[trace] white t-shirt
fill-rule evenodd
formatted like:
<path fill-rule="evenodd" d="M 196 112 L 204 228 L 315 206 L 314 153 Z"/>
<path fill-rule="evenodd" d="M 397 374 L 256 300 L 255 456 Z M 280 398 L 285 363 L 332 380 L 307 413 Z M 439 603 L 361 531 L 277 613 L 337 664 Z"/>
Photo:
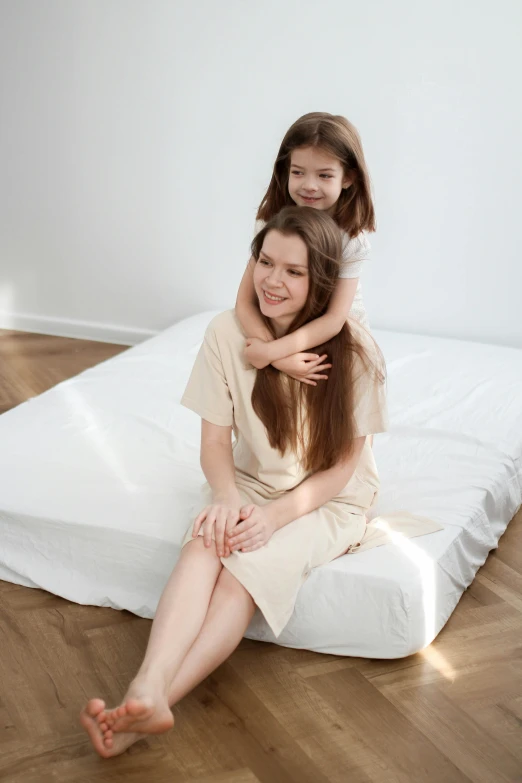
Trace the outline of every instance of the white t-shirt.
<path fill-rule="evenodd" d="M 343 231 L 343 263 L 339 274 L 339 278 L 351 279 L 358 278 L 358 283 L 352 306 L 349 313 L 349 317 L 354 318 L 366 328 L 369 328 L 369 324 L 363 301 L 360 277 L 363 264 L 370 256 L 371 246 L 366 233 L 362 232 L 353 238 Z M 256 219 L 254 233 L 256 234 L 264 227 L 265 221 Z"/>

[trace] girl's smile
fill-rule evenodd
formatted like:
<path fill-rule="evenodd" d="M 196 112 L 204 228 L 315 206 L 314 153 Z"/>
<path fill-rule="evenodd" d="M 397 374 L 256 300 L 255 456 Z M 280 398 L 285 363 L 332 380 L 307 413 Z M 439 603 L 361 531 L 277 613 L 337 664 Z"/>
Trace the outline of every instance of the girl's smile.
<path fill-rule="evenodd" d="M 300 194 L 298 194 L 298 197 L 303 201 L 305 205 L 314 206 L 316 206 L 321 199 L 321 197 L 319 196 L 308 196 Z"/>

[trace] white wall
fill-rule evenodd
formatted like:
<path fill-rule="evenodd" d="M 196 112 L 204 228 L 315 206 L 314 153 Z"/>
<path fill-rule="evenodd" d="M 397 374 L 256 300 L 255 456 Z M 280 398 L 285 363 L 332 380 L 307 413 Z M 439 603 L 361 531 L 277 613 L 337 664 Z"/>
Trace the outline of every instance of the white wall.
<path fill-rule="evenodd" d="M 305 111 L 324 110 L 347 115 L 361 130 L 375 188 L 379 230 L 374 241 L 374 258 L 364 273 L 366 303 L 373 326 L 522 345 L 521 290 L 522 121 L 520 103 L 522 4 L 519 0 L 364 0 L 262 0 L 0 0 L 0 325 L 132 340 L 202 309 L 230 307 L 246 260 L 255 210 L 265 188 L 280 139 L 290 123 Z"/>

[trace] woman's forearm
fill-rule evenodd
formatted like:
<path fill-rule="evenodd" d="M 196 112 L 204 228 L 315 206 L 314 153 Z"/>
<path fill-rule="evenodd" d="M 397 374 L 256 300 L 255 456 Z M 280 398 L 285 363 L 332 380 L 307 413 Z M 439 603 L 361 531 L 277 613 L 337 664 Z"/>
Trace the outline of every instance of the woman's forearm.
<path fill-rule="evenodd" d="M 239 502 L 239 494 L 235 479 L 235 469 L 231 443 L 224 443 L 216 441 L 202 442 L 200 462 L 204 474 L 212 491 L 214 501 Z"/>
<path fill-rule="evenodd" d="M 354 445 L 352 453 L 346 461 L 338 464 L 331 469 L 313 474 L 294 489 L 286 493 L 278 499 L 268 504 L 264 508 L 278 530 L 298 518 L 317 509 L 337 496 L 346 485 L 356 469 L 365 441 L 365 437 L 354 439 Z"/>

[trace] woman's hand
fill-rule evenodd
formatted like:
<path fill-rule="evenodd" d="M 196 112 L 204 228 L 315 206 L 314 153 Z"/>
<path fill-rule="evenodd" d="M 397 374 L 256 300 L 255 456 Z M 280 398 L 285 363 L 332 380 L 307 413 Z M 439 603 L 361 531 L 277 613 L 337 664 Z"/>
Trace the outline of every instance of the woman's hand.
<path fill-rule="evenodd" d="M 272 363 L 275 368 L 288 375 L 296 380 L 306 384 L 316 386 L 318 380 L 327 380 L 329 376 L 322 373 L 333 366 L 328 363 L 324 363 L 327 358 L 326 354 L 321 356 L 309 353 L 298 353 Z"/>
<path fill-rule="evenodd" d="M 235 551 L 240 550 L 244 553 L 253 551 L 262 547 L 268 542 L 275 531 L 277 527 L 270 517 L 266 509 L 260 506 L 250 504 L 241 508 L 240 515 L 241 520 L 226 541 L 231 551 Z"/>
<path fill-rule="evenodd" d="M 246 339 L 246 346 L 244 352 L 245 360 L 257 369 L 262 369 L 271 363 L 270 359 L 269 350 L 270 342 L 261 339 L 256 337 L 252 337 Z"/>
<path fill-rule="evenodd" d="M 203 536 L 205 548 L 211 546 L 213 528 L 217 555 L 221 557 L 228 557 L 230 553 L 230 548 L 228 544 L 228 537 L 237 524 L 240 518 L 240 502 L 239 496 L 222 502 L 218 501 L 205 507 L 199 514 L 194 523 L 192 535 L 194 539 L 197 537 L 202 526 L 203 526 Z"/>

